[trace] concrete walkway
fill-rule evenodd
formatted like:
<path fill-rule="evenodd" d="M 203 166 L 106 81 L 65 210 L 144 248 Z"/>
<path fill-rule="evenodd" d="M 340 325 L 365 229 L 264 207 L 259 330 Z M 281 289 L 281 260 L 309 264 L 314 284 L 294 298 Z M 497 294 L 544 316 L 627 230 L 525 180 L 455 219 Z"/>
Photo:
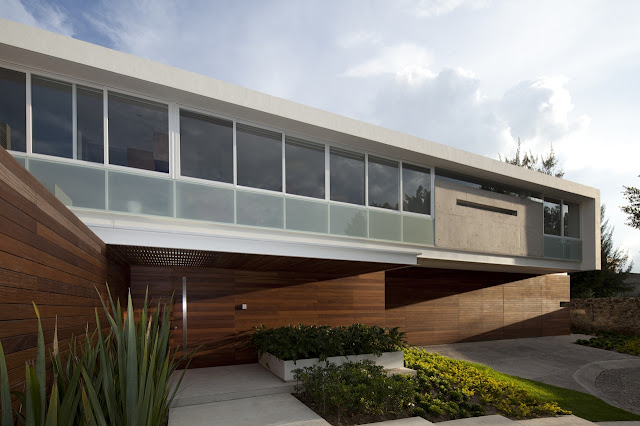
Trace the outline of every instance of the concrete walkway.
<path fill-rule="evenodd" d="M 448 357 L 480 363 L 504 373 L 578 391 L 589 393 L 613 405 L 635 413 L 640 414 L 640 380 L 631 379 L 640 377 L 640 361 L 639 357 L 574 344 L 577 339 L 587 339 L 591 336 L 573 334 L 568 336 L 559 336 L 439 345 L 424 347 L 429 351 L 436 352 Z"/>

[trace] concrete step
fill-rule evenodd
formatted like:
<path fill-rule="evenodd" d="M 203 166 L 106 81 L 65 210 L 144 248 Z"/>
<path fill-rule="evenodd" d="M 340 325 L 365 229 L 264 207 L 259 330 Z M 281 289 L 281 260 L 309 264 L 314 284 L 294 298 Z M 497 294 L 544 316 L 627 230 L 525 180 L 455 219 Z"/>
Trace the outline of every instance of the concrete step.
<path fill-rule="evenodd" d="M 398 375 L 398 374 L 405 375 L 413 377 L 415 377 L 417 374 L 416 370 L 404 367 L 399 367 L 401 368 L 393 368 L 385 369 L 386 374 L 389 376 Z"/>
<path fill-rule="evenodd" d="M 473 417 L 469 418 L 446 421 L 437 423 L 438 425 L 455 426 L 463 426 L 484 425 L 488 426 L 493 425 L 503 425 L 509 424 L 513 425 L 517 423 L 516 422 L 505 417 L 498 415 L 488 415 L 490 416 Z"/>
<path fill-rule="evenodd" d="M 179 407 L 264 396 L 294 393 L 296 382 L 285 382 L 280 379 L 257 363 L 242 365 L 188 369 L 185 374 L 180 389 L 170 407 Z M 177 371 L 172 378 L 175 381 L 183 371 Z"/>
<path fill-rule="evenodd" d="M 573 415 L 569 415 L 567 416 L 563 416 L 540 418 L 536 419 L 522 420 L 518 420 L 516 423 L 529 426 L 570 426 L 591 425 L 596 424 L 589 421 Z"/>
<path fill-rule="evenodd" d="M 253 426 L 276 425 L 299 426 L 330 426 L 327 422 L 291 395 L 285 394 L 279 394 L 202 404 L 195 406 L 178 407 L 170 409 L 168 426 Z"/>

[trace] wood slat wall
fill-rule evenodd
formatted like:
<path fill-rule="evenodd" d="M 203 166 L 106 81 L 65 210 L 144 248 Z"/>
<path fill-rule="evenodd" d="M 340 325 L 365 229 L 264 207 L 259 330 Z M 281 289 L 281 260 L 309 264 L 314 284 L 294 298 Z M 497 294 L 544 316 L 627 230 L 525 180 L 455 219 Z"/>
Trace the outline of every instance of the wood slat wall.
<path fill-rule="evenodd" d="M 150 299 L 155 303 L 161 299 L 168 301 L 171 294 L 175 292 L 173 311 L 173 345 L 182 345 L 182 277 L 187 276 L 187 298 L 188 350 L 202 344 L 192 366 L 211 366 L 255 362 L 256 356 L 255 352 L 246 347 L 246 337 L 252 327 L 262 324 L 271 327 L 301 323 L 309 325 L 313 324 L 346 325 L 357 322 L 383 326 L 385 322 L 384 303 L 384 272 L 378 272 L 346 278 L 335 278 L 330 274 L 287 272 L 273 272 L 220 269 L 153 267 L 131 266 L 131 291 L 137 306 L 142 306 L 145 290 L 149 288 Z M 241 304 L 247 304 L 248 310 L 241 310 Z"/>
<path fill-rule="evenodd" d="M 407 333 L 409 343 L 415 345 L 427 345 L 469 341 L 487 340 L 569 334 L 570 325 L 568 308 L 560 308 L 560 301 L 569 301 L 569 276 L 555 275 L 534 276 L 518 274 L 415 268 L 386 272 L 386 323 L 388 327 L 399 326 Z"/>
<path fill-rule="evenodd" d="M 57 317 L 59 343 L 61 350 L 67 350 L 71 335 L 82 336 L 88 323 L 91 330 L 95 328 L 95 308 L 101 306 L 96 289 L 104 297 L 106 293 L 105 279 L 113 278 L 112 291 L 115 297 L 121 297 L 128 283 L 128 272 L 121 264 L 115 263 L 108 267 L 106 246 L 102 241 L 28 172 L 4 149 L 0 147 L 0 340 L 4 348 L 10 382 L 16 390 L 22 390 L 25 362 L 34 359 L 36 353 L 37 323 L 32 301 L 37 304 L 41 314 L 45 340 L 50 347 Z"/>

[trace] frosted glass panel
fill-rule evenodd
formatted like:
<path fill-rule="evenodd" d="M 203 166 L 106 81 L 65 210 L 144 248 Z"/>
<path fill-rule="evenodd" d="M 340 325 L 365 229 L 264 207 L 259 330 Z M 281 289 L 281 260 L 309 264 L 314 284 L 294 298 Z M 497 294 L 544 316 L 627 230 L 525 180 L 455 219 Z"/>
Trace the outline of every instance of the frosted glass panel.
<path fill-rule="evenodd" d="M 125 173 L 109 171 L 108 175 L 109 195 L 109 210 L 133 213 L 166 216 L 173 216 L 173 184 L 171 180 L 147 176 L 142 176 Z"/>
<path fill-rule="evenodd" d="M 181 218 L 230 223 L 234 223 L 234 191 L 231 189 L 195 184 L 184 182 L 176 182 L 177 213 L 177 217 Z"/>
<path fill-rule="evenodd" d="M 32 158 L 29 162 L 29 171 L 50 191 L 67 206 L 70 206 L 105 210 L 105 170 L 73 165 L 66 163 L 60 163 L 38 160 Z"/>
<path fill-rule="evenodd" d="M 330 234 L 344 235 L 367 238 L 367 210 L 363 208 L 351 207 L 336 205 L 330 205 Z"/>
<path fill-rule="evenodd" d="M 402 215 L 371 210 L 369 212 L 369 238 L 378 239 L 401 241 L 401 216 Z"/>
<path fill-rule="evenodd" d="M 283 228 L 284 222 L 283 197 L 243 191 L 237 191 L 237 223 L 239 224 L 266 227 L 279 228 Z"/>
<path fill-rule="evenodd" d="M 580 261 L 582 258 L 582 240 L 544 236 L 544 257 L 558 259 Z"/>
<path fill-rule="evenodd" d="M 403 241 L 408 242 L 433 246 L 434 244 L 434 232 L 433 219 L 426 217 L 419 217 L 411 215 L 403 215 Z"/>
<path fill-rule="evenodd" d="M 286 228 L 294 230 L 323 233 L 328 233 L 328 204 L 324 203 L 295 199 L 286 199 Z"/>
<path fill-rule="evenodd" d="M 24 167 L 26 167 L 26 159 L 23 157 L 21 157 L 14 155 L 14 158 Z"/>

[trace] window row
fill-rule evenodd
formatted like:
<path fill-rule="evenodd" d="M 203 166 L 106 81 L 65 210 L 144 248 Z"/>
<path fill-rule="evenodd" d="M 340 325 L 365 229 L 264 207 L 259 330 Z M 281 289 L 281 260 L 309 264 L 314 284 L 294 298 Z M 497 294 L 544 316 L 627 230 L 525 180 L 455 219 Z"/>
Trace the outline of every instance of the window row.
<path fill-rule="evenodd" d="M 579 204 L 548 198 L 544 198 L 544 234 L 565 237 L 580 238 L 580 217 Z"/>
<path fill-rule="evenodd" d="M 235 141 L 235 181 L 238 185 L 281 192 L 284 186 L 286 193 L 365 206 L 368 194 L 368 206 L 398 210 L 401 202 L 403 211 L 425 214 L 431 214 L 431 169 L 423 167 L 403 164 L 397 161 L 371 156 L 356 152 L 330 147 L 327 161 L 324 145 L 288 136 L 283 137 L 282 133 L 237 123 L 227 120 L 180 109 L 179 117 L 180 139 L 180 175 L 224 183 L 234 183 L 234 137 Z M 105 104 L 108 141 L 108 164 L 169 173 L 169 113 L 167 105 L 139 98 L 32 75 L 31 80 L 32 152 L 99 163 L 105 163 Z M 26 153 L 26 73 L 0 68 L 0 143 L 7 149 Z M 329 193 L 327 198 L 326 178 L 327 168 L 329 172 Z"/>

